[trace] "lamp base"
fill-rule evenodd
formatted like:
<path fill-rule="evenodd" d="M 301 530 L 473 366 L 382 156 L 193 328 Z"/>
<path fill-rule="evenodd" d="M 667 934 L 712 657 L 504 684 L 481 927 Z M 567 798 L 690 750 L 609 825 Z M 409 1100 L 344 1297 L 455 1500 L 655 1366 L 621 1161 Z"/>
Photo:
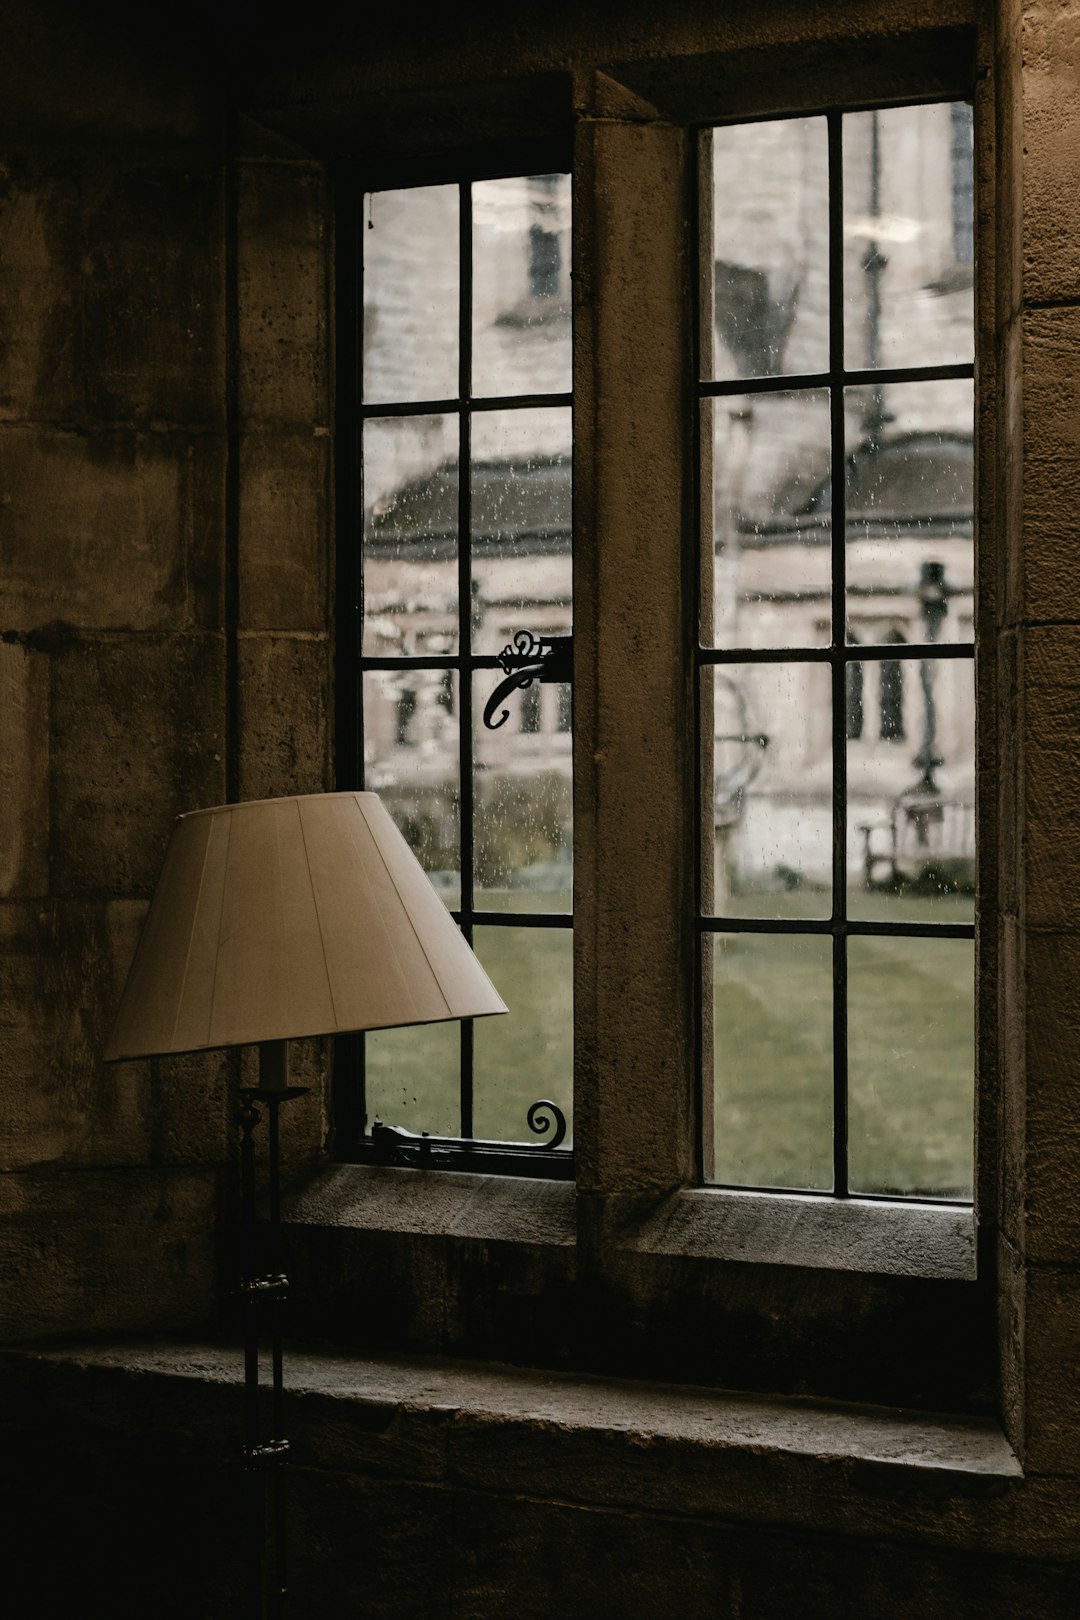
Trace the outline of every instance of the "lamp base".
<path fill-rule="evenodd" d="M 290 1448 L 283 1434 L 283 1360 L 280 1309 L 287 1297 L 288 1280 L 281 1267 L 279 1105 L 307 1093 L 308 1087 L 288 1086 L 286 1042 L 273 1042 L 260 1048 L 260 1085 L 240 1088 L 237 1121 L 241 1133 L 242 1225 L 242 1264 L 238 1293 L 243 1305 L 245 1414 L 243 1457 L 249 1477 L 247 1543 L 247 1620 L 261 1620 L 267 1611 L 276 1620 L 285 1613 L 286 1581 L 285 1507 L 283 1469 Z M 255 1186 L 255 1128 L 262 1119 L 262 1107 L 268 1114 L 268 1213 L 265 1268 L 260 1268 Z M 271 1436 L 262 1439 L 259 1405 L 260 1314 L 268 1306 L 272 1371 Z M 264 1571 L 267 1469 L 271 1486 L 271 1553 L 273 1566 L 267 1610 Z"/>

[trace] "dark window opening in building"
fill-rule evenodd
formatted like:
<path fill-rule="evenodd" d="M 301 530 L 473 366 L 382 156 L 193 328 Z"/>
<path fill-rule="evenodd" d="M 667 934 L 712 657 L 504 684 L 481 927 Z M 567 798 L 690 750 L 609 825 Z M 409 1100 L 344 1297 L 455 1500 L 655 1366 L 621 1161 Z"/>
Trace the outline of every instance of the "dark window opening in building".
<path fill-rule="evenodd" d="M 905 736 L 903 708 L 903 664 L 897 660 L 883 660 L 880 670 L 880 737 L 884 740 L 903 740 Z M 892 643 L 902 643 L 903 639 L 899 634 L 893 633 L 887 639 Z"/>
<path fill-rule="evenodd" d="M 558 236 L 538 225 L 531 225 L 529 236 L 529 291 L 534 298 L 553 298 L 559 295 L 560 284 L 561 260 L 560 240 Z"/>
<path fill-rule="evenodd" d="M 846 736 L 849 741 L 862 739 L 864 729 L 864 668 L 862 662 L 852 662 L 847 664 L 846 675 Z"/>
<path fill-rule="evenodd" d="M 415 692 L 408 687 L 400 691 L 397 697 L 395 711 L 395 733 L 397 745 L 402 746 L 408 743 L 410 726 L 416 711 L 417 704 Z"/>
<path fill-rule="evenodd" d="M 521 719 L 520 728 L 523 734 L 538 734 L 541 730 L 541 694 L 539 686 L 535 685 L 523 689 L 521 696 Z"/>

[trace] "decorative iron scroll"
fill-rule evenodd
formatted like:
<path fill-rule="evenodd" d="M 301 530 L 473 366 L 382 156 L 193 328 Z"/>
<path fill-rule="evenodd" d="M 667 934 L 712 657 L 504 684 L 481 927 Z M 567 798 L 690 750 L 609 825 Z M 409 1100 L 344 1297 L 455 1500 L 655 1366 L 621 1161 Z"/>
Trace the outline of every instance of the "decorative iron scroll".
<path fill-rule="evenodd" d="M 553 1122 L 555 1129 L 555 1133 L 551 1141 L 536 1145 L 547 1151 L 557 1149 L 565 1139 L 567 1126 L 564 1113 L 555 1103 L 547 1099 L 539 1099 L 531 1105 L 527 1114 L 527 1123 L 533 1132 L 540 1135 L 546 1134 Z M 547 1119 L 541 1111 L 545 1111 L 552 1117 Z"/>
<path fill-rule="evenodd" d="M 511 1173 L 529 1174 L 528 1161 L 541 1173 L 548 1173 L 541 1167 L 561 1145 L 567 1135 L 567 1120 L 561 1108 L 549 1099 L 539 1099 L 529 1107 L 526 1118 L 530 1132 L 541 1137 L 552 1131 L 551 1139 L 540 1143 L 519 1142 L 507 1143 L 435 1136 L 425 1132 L 415 1133 L 400 1127 L 388 1126 L 377 1120 L 372 1124 L 371 1141 L 377 1159 L 382 1163 L 415 1168 L 434 1168 L 452 1161 L 459 1167 L 483 1169 L 495 1168 L 487 1163 L 488 1159 L 507 1158 L 515 1161 Z M 564 1152 L 558 1155 L 559 1163 L 572 1157 Z"/>
<path fill-rule="evenodd" d="M 507 675 L 491 695 L 485 707 L 483 719 L 487 729 L 499 729 L 509 717 L 509 709 L 503 708 L 497 719 L 493 717 L 497 709 L 514 690 L 527 688 L 535 679 L 543 684 L 572 681 L 572 638 L 568 636 L 537 637 L 532 631 L 521 629 L 499 655 L 498 662 Z"/>

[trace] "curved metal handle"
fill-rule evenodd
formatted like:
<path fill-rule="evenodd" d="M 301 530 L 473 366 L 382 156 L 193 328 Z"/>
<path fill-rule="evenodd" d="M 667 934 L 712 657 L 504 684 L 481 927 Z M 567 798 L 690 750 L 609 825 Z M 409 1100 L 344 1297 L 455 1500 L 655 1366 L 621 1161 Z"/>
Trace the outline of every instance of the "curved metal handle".
<path fill-rule="evenodd" d="M 498 718 L 493 721 L 492 716 L 500 704 L 517 688 L 524 688 L 544 672 L 544 664 L 538 663 L 527 665 L 509 674 L 498 686 L 491 695 L 485 707 L 483 721 L 485 727 L 492 730 L 499 729 L 509 717 L 509 710 L 504 708 Z"/>

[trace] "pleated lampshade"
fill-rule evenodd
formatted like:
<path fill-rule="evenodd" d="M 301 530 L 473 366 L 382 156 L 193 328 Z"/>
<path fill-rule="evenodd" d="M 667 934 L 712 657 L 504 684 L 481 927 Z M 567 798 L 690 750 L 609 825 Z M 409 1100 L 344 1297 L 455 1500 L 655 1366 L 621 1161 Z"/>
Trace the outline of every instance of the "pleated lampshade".
<path fill-rule="evenodd" d="M 221 806 L 178 817 L 105 1054 L 109 1061 L 496 1014 L 507 1009 L 376 794 L 360 792 L 301 796 Z"/>

